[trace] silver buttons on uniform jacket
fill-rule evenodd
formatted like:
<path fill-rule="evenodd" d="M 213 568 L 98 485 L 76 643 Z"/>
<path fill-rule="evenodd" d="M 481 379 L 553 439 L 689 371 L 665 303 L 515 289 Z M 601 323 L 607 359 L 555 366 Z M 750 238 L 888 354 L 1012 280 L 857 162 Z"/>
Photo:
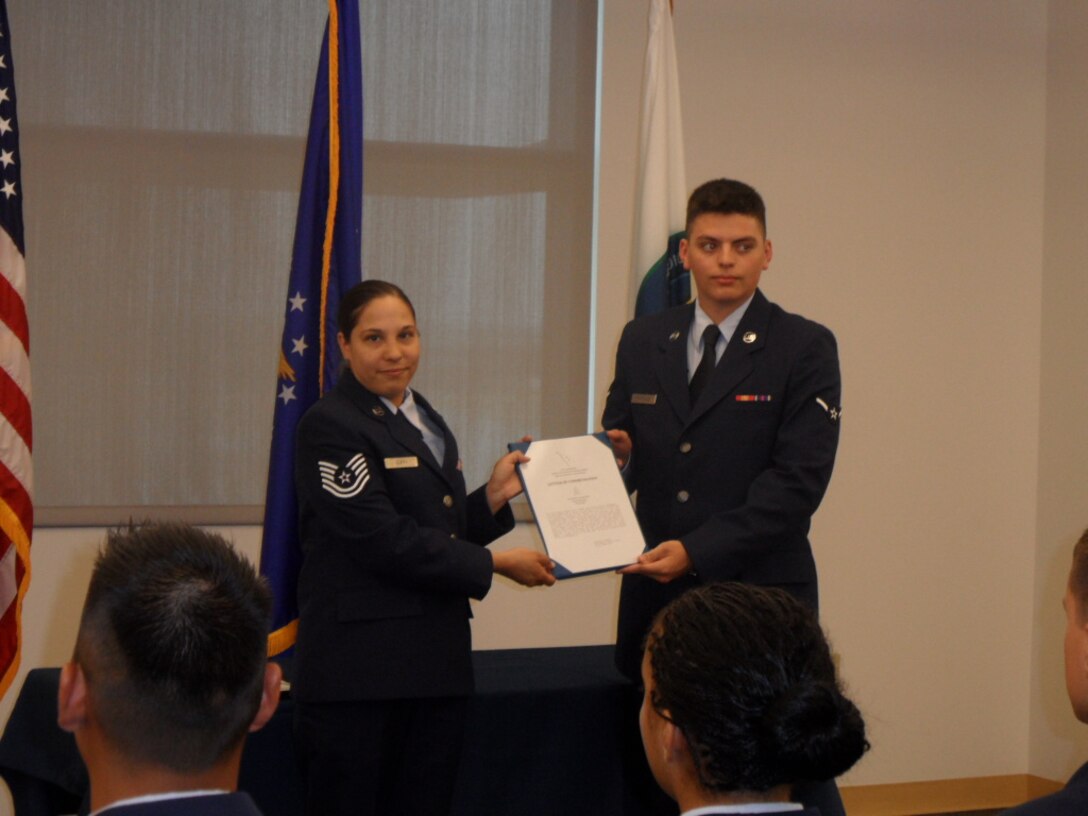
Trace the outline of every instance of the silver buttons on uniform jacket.
<path fill-rule="evenodd" d="M 687 454 L 691 452 L 693 448 L 692 442 L 685 440 L 678 445 L 678 451 L 682 454 Z M 686 490 L 679 490 L 676 495 L 676 499 L 679 503 L 683 504 L 688 502 L 690 498 L 690 493 Z"/>

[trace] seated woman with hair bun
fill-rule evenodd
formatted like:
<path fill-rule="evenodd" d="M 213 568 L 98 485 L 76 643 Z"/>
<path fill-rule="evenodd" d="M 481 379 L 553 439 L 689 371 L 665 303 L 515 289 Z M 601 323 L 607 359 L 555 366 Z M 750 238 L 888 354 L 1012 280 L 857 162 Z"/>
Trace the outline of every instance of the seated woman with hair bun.
<path fill-rule="evenodd" d="M 640 719 L 643 744 L 654 778 L 685 814 L 752 812 L 751 804 L 762 803 L 758 813 L 794 813 L 812 816 L 820 811 L 789 802 L 795 784 L 833 779 L 853 766 L 869 747 L 861 714 L 839 687 L 827 641 L 812 611 L 782 590 L 735 583 L 718 583 L 696 588 L 676 599 L 659 614 L 647 638 L 641 671 L 645 690 Z"/>

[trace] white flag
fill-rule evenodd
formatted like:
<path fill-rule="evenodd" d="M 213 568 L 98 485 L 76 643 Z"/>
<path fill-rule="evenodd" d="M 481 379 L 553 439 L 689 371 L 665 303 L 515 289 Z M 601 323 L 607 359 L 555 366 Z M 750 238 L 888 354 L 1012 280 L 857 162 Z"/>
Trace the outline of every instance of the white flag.
<path fill-rule="evenodd" d="M 634 222 L 633 268 L 635 289 L 638 293 L 636 314 L 652 312 L 674 305 L 675 299 L 669 296 L 668 272 L 677 270 L 669 268 L 668 250 L 671 237 L 684 230 L 687 193 L 676 51 L 669 0 L 650 0 L 649 31 L 644 70 Z M 687 275 L 683 275 L 683 285 L 690 288 Z M 679 261 L 673 257 L 673 267 Z M 686 293 L 679 302 L 687 300 Z"/>

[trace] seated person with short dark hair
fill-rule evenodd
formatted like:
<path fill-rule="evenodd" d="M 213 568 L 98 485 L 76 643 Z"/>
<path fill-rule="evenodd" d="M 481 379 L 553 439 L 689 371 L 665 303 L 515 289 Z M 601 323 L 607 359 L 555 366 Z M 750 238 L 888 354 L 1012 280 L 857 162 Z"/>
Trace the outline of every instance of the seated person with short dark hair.
<path fill-rule="evenodd" d="M 789 801 L 795 783 L 829 780 L 850 769 L 868 748 L 863 720 L 856 706 L 841 692 L 825 636 L 811 610 L 782 590 L 735 583 L 718 583 L 696 588 L 675 599 L 658 615 L 648 636 L 641 669 L 645 690 L 640 720 L 644 748 L 655 779 L 685 814 L 699 807 L 699 814 L 740 812 L 738 806 L 761 803 L 760 813 L 793 813 L 814 816 L 820 812 Z"/>
<path fill-rule="evenodd" d="M 267 661 L 267 634 L 271 608 L 270 590 L 251 565 L 219 536 L 179 524 L 150 524 L 110 531 L 94 565 L 72 661 L 62 668 L 58 700 L 58 724 L 72 733 L 89 772 L 92 812 L 120 816 L 200 814 L 204 816 L 260 816 L 248 794 L 235 792 L 243 743 L 247 732 L 261 727 L 275 711 L 280 694 L 280 667 Z"/>
<path fill-rule="evenodd" d="M 1065 648 L 1064 652 L 1066 687 L 1074 714 L 1079 721 L 1088 724 L 1088 530 L 1084 531 L 1074 548 L 1072 564 L 1063 601 L 1066 618 Z M 1031 801 L 1005 812 L 1002 816 L 1080 816 L 1088 813 L 1088 762 L 1079 768 L 1060 791 Z"/>

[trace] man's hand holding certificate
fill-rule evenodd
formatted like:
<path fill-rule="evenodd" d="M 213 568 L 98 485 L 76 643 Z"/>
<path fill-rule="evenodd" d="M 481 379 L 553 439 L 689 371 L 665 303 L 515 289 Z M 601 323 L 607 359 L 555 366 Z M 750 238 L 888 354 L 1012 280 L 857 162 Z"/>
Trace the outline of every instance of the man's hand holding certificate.
<path fill-rule="evenodd" d="M 610 570 L 634 563 L 646 546 L 608 439 L 601 434 L 514 444 L 510 448 L 524 450 L 531 460 L 518 465 L 518 472 L 548 555 L 556 563 L 555 576 L 561 578 Z"/>

